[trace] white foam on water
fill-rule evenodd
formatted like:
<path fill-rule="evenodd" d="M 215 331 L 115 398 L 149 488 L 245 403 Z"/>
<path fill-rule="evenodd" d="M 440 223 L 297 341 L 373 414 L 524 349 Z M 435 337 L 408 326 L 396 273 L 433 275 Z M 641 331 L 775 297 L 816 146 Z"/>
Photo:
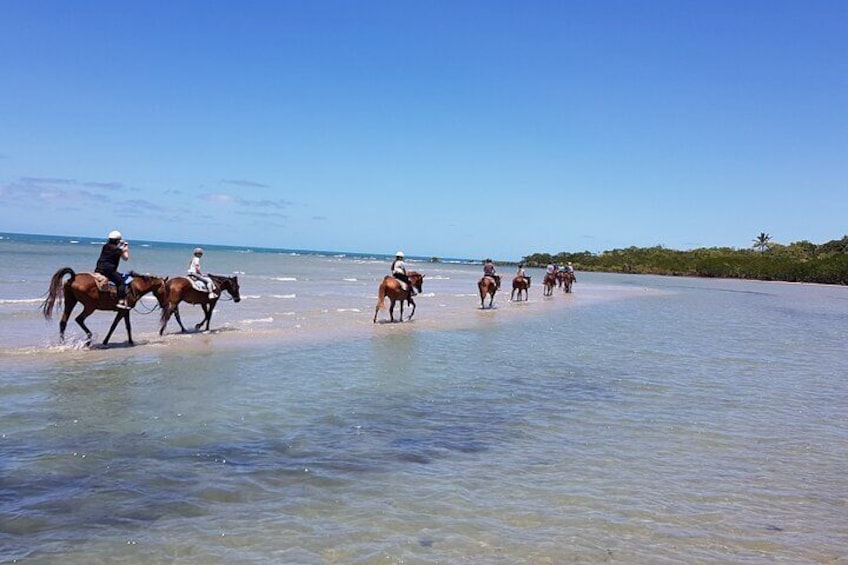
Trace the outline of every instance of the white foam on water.
<path fill-rule="evenodd" d="M 268 318 L 254 319 L 249 319 L 240 321 L 240 323 L 250 325 L 250 324 L 261 323 L 273 323 L 275 318 L 271 317 L 266 317 Z"/>
<path fill-rule="evenodd" d="M 297 277 L 271 277 L 271 280 L 279 281 L 284 282 L 293 282 L 297 281 Z"/>
<path fill-rule="evenodd" d="M 28 304 L 39 303 L 43 302 L 44 298 L 31 298 L 27 299 L 0 299 L 0 305 L 7 304 Z"/>
<path fill-rule="evenodd" d="M 341 280 L 348 282 L 358 282 L 358 279 L 356 278 L 344 278 Z"/>
<path fill-rule="evenodd" d="M 274 294 L 270 295 L 271 298 L 284 299 L 292 299 L 296 298 L 297 294 L 291 293 L 293 294 L 284 294 L 282 295 L 278 294 Z"/>

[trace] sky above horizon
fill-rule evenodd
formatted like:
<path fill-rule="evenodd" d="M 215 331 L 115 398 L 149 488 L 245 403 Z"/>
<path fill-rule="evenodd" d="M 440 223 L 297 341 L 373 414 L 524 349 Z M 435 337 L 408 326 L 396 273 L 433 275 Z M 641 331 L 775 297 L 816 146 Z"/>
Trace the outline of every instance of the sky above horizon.
<path fill-rule="evenodd" d="M 401 248 L 410 255 L 515 260 L 533 253 L 661 245 L 677 249 L 719 246 L 748 247 L 761 231 L 783 244 L 804 240 L 821 243 L 848 235 L 848 1 L 727 1 L 442 1 L 428 2 L 305 0 L 223 2 L 4 0 L 0 12 L 0 231 L 100 237 L 117 228 L 129 239 L 390 254 Z"/>

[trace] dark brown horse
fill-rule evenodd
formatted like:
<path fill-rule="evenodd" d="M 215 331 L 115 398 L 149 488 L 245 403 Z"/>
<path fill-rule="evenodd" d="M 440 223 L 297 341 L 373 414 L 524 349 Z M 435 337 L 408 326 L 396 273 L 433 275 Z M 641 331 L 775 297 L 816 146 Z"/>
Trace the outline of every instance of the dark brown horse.
<path fill-rule="evenodd" d="M 212 313 L 220 297 L 210 299 L 208 291 L 201 291 L 194 288 L 192 281 L 185 277 L 175 277 L 167 281 L 166 288 L 166 305 L 162 311 L 161 317 L 160 336 L 164 333 L 167 323 L 173 313 L 183 333 L 187 331 L 182 323 L 178 307 L 180 302 L 186 302 L 190 304 L 199 304 L 203 310 L 204 316 L 203 320 L 194 326 L 198 332 L 205 323 L 207 332 L 210 327 Z M 211 274 L 207 275 L 212 279 L 217 294 L 226 291 L 236 303 L 240 301 L 240 290 L 237 276 L 227 277 Z"/>
<path fill-rule="evenodd" d="M 79 303 L 83 303 L 83 312 L 74 319 L 87 335 L 86 346 L 91 345 L 92 333 L 84 322 L 95 310 L 109 310 L 118 312 L 102 344 L 106 345 L 115 329 L 121 319 L 125 321 L 129 345 L 133 344 L 131 332 L 130 309 L 117 309 L 117 293 L 113 286 L 104 291 L 99 290 L 94 276 L 90 273 L 77 273 L 68 266 L 57 271 L 51 279 L 46 298 L 41 307 L 45 319 L 52 319 L 54 306 L 60 307 L 64 300 L 64 311 L 59 324 L 60 337 L 63 341 L 68 320 L 74 307 Z M 130 272 L 133 278 L 128 288 L 126 299 L 127 305 L 132 308 L 142 296 L 153 290 L 161 308 L 165 306 L 165 285 L 167 279 Z M 65 275 L 71 276 L 63 283 Z"/>
<path fill-rule="evenodd" d="M 563 289 L 565 293 L 572 293 L 572 286 L 575 280 L 574 274 L 570 272 L 566 271 L 559 271 L 557 275 L 558 286 Z"/>
<path fill-rule="evenodd" d="M 545 296 L 553 296 L 553 290 L 557 283 L 556 273 L 546 273 L 543 280 L 543 287 L 544 285 L 543 294 Z"/>
<path fill-rule="evenodd" d="M 500 277 L 498 276 L 493 277 L 487 276 L 483 276 L 478 282 L 478 286 L 481 302 L 481 309 L 485 308 L 484 303 L 485 298 L 488 294 L 490 298 L 489 307 L 491 309 L 493 305 L 493 302 L 496 291 L 500 288 Z"/>
<path fill-rule="evenodd" d="M 515 296 L 517 290 L 517 301 L 521 301 L 523 292 L 525 302 L 527 299 L 528 301 L 529 288 L 531 284 L 531 277 L 525 276 L 516 276 L 513 280 L 512 291 L 510 301 L 512 301 Z"/>
<path fill-rule="evenodd" d="M 396 302 L 400 301 L 400 316 L 399 321 L 403 321 L 403 315 L 404 301 L 411 305 L 412 311 L 409 316 L 408 320 L 413 317 L 415 310 L 415 303 L 407 291 L 402 289 L 399 281 L 391 276 L 385 276 L 378 289 L 378 300 L 375 311 L 373 322 L 376 323 L 378 314 L 381 308 L 385 307 L 384 301 L 387 296 L 390 300 L 389 312 L 390 314 L 390 321 L 394 322 L 393 312 Z M 412 286 L 419 294 L 422 290 L 423 279 L 425 275 L 411 270 L 407 275 Z"/>

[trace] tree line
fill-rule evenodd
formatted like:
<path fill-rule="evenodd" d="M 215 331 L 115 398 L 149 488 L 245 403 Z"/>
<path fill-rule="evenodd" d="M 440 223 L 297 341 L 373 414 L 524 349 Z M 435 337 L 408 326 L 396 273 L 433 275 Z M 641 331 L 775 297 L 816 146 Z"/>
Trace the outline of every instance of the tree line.
<path fill-rule="evenodd" d="M 666 248 L 660 245 L 652 247 L 631 247 L 594 253 L 588 251 L 576 252 L 561 252 L 554 255 L 546 253 L 534 253 L 523 258 L 524 265 L 534 267 L 544 267 L 551 263 L 559 265 L 572 262 L 576 270 L 664 275 L 751 279 L 761 280 L 833 284 L 848 285 L 848 236 L 821 244 L 815 244 L 805 240 L 784 245 L 772 241 L 771 236 L 763 232 L 754 240 L 751 248 L 712 247 L 683 251 Z"/>

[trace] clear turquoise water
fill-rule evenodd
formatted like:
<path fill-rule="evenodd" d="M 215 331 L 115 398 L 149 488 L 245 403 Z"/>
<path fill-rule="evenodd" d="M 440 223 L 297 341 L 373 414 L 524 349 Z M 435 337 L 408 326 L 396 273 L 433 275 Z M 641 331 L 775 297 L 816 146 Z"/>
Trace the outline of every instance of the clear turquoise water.
<path fill-rule="evenodd" d="M 838 562 L 846 560 L 848 503 L 848 383 L 848 288 L 580 273 L 574 295 L 543 299 L 536 285 L 527 304 L 510 303 L 501 292 L 492 311 L 481 311 L 474 291 L 480 265 L 418 263 L 427 278 L 413 323 L 371 324 L 377 284 L 389 265 L 381 258 L 217 250 L 204 256 L 208 271 L 239 274 L 244 301 L 220 304 L 210 333 L 158 337 L 154 316 L 134 315 L 137 347 L 116 347 L 87 350 L 75 342 L 59 345 L 56 323 L 40 320 L 36 304 L 53 272 L 67 263 L 84 271 L 97 251 L 79 243 L 0 242 L 0 561 L 83 563 L 505 563 L 619 562 L 623 563 Z M 133 249 L 132 267 L 164 274 L 179 274 L 188 255 L 183 247 Z M 103 313 L 91 317 L 102 338 L 111 318 Z"/>

